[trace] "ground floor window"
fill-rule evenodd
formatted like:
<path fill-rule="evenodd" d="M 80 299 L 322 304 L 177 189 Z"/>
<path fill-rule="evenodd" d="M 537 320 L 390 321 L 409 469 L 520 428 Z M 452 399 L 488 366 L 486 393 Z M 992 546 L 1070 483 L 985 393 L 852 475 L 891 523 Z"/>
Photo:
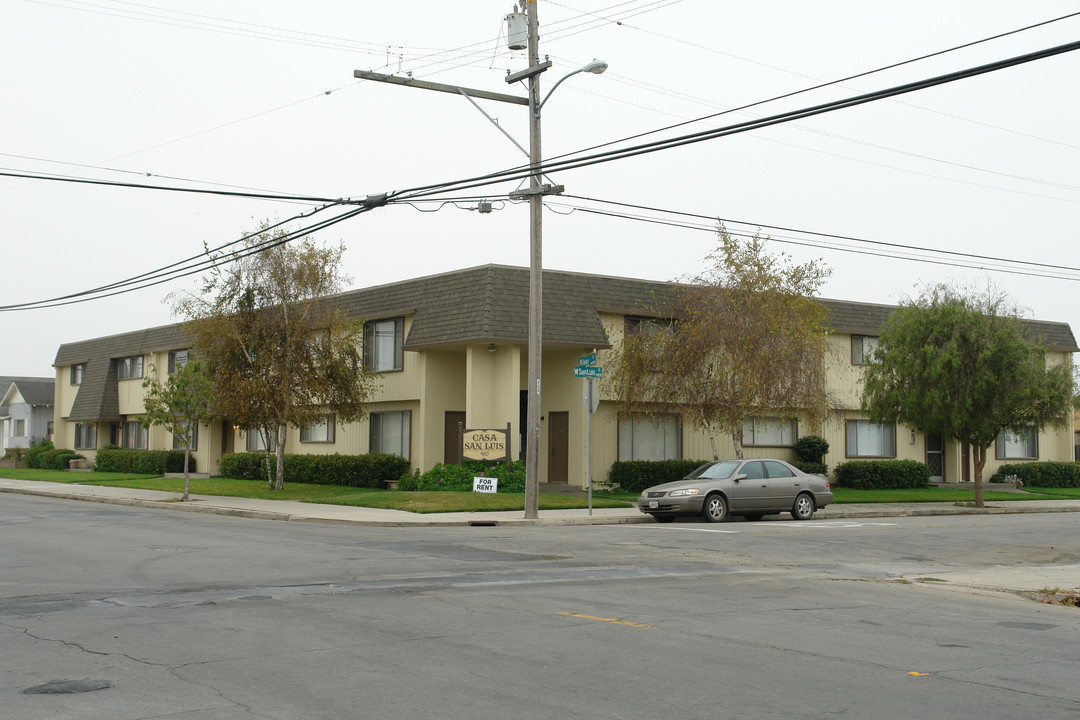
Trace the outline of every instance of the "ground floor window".
<path fill-rule="evenodd" d="M 894 423 L 874 423 L 867 420 L 849 420 L 847 424 L 846 443 L 846 457 L 896 457 L 896 428 Z"/>
<path fill-rule="evenodd" d="M 672 414 L 649 415 L 641 414 L 630 414 L 619 417 L 618 428 L 618 457 L 619 461 L 640 460 L 666 460 L 681 459 L 681 429 L 679 416 Z"/>
<path fill-rule="evenodd" d="M 996 459 L 1038 459 L 1037 431 L 1034 425 L 1015 429 L 1007 429 L 1000 432 L 996 441 Z"/>
<path fill-rule="evenodd" d="M 743 446 L 754 446 L 789 447 L 794 446 L 796 439 L 796 420 L 784 420 L 777 418 L 766 417 L 750 419 L 743 424 Z"/>
<path fill-rule="evenodd" d="M 333 443 L 335 440 L 335 429 L 336 425 L 334 416 L 327 415 L 317 422 L 310 425 L 302 426 L 300 430 L 300 441 L 303 443 Z"/>
<path fill-rule="evenodd" d="M 128 449 L 147 449 L 148 445 L 148 429 L 144 427 L 139 421 L 125 421 L 122 425 L 122 438 L 121 447 Z"/>
<path fill-rule="evenodd" d="M 410 460 L 411 411 L 395 411 L 392 412 L 371 413 L 369 417 L 370 433 L 370 452 L 394 454 Z"/>
<path fill-rule="evenodd" d="M 91 450 L 96 449 L 97 443 L 97 428 L 96 424 L 90 423 L 76 423 L 75 428 L 74 449 L 79 450 Z"/>
<path fill-rule="evenodd" d="M 257 429 L 249 428 L 245 431 L 246 441 L 245 447 L 247 451 L 251 452 L 258 451 L 267 451 L 267 445 L 262 433 Z M 271 438 L 270 446 L 269 450 L 275 450 L 275 445 Z"/>
<path fill-rule="evenodd" d="M 190 437 L 190 445 L 189 450 L 194 451 L 198 450 L 198 423 L 192 423 L 192 431 Z M 172 446 L 174 450 L 184 450 L 184 433 L 173 434 L 173 442 Z"/>

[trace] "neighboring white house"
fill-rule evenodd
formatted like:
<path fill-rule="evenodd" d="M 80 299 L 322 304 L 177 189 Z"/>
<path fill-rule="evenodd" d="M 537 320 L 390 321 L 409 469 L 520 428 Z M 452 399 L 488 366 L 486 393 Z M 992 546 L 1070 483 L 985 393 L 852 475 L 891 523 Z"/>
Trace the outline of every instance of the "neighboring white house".
<path fill-rule="evenodd" d="M 55 382 L 53 378 L 0 376 L 0 456 L 9 448 L 28 448 L 31 441 L 50 439 L 53 431 L 54 401 L 54 388 Z"/>

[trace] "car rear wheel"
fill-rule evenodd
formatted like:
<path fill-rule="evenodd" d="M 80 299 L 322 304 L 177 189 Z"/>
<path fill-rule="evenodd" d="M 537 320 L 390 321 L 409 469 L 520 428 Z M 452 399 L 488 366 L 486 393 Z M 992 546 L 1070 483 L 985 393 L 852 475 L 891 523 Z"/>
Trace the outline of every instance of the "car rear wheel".
<path fill-rule="evenodd" d="M 661 523 L 672 523 L 675 519 L 675 515 L 669 515 L 653 514 L 652 516 L 656 522 Z"/>
<path fill-rule="evenodd" d="M 791 511 L 792 516 L 796 520 L 808 520 L 812 518 L 816 509 L 813 498 L 809 494 L 803 493 L 797 496 Z"/>
<path fill-rule="evenodd" d="M 718 523 L 727 520 L 728 516 L 728 506 L 724 497 L 714 493 L 706 498 L 702 510 L 702 515 L 705 521 L 711 523 Z"/>

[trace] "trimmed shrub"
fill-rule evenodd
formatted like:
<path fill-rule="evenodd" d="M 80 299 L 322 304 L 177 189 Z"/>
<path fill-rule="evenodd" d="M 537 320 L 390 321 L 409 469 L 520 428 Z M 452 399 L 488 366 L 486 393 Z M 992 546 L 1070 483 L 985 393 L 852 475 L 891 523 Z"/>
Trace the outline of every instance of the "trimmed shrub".
<path fill-rule="evenodd" d="M 1019 463 L 1000 466 L 995 474 L 990 478 L 990 482 L 1004 482 L 1006 477 L 1014 476 L 1022 480 L 1025 487 L 1080 487 L 1080 463 L 1072 462 L 1059 462 L 1047 461 L 1043 462 Z"/>
<path fill-rule="evenodd" d="M 497 478 L 498 482 L 496 490 L 500 493 L 525 493 L 525 467 L 523 462 L 514 460 L 510 463 L 475 461 L 466 461 L 459 465 L 439 463 L 425 473 L 405 476 L 399 479 L 398 489 L 429 491 L 450 491 L 471 492 L 473 488 L 473 477 Z"/>
<path fill-rule="evenodd" d="M 803 463 L 822 464 L 824 457 L 829 451 L 829 443 L 824 438 L 814 435 L 808 435 L 800 438 L 794 445 L 794 449 L 799 458 Z"/>
<path fill-rule="evenodd" d="M 828 468 L 827 464 L 819 462 L 794 461 L 789 464 L 806 473 L 828 476 Z"/>
<path fill-rule="evenodd" d="M 101 449 L 97 452 L 94 467 L 95 472 L 117 472 L 161 475 L 167 473 L 182 473 L 184 469 L 184 451 L 174 450 Z M 189 464 L 189 472 L 196 472 L 195 458 L 193 455 Z"/>
<path fill-rule="evenodd" d="M 835 469 L 837 486 L 858 489 L 889 489 L 922 488 L 930 486 L 930 471 L 926 464 L 912 460 L 868 460 L 864 461 L 851 461 L 837 465 Z"/>
<path fill-rule="evenodd" d="M 55 449 L 52 441 L 31 441 L 30 446 L 26 453 L 27 467 L 35 469 L 52 469 L 43 464 L 43 455 Z"/>
<path fill-rule="evenodd" d="M 667 460 L 663 461 L 618 461 L 612 464 L 608 471 L 607 483 L 628 492 L 639 492 L 654 485 L 681 480 L 693 470 L 709 461 L 699 460 Z"/>
<path fill-rule="evenodd" d="M 408 473 L 409 461 L 399 455 L 381 453 L 372 453 L 364 455 L 329 455 L 285 454 L 284 459 L 284 477 L 287 482 L 294 482 L 372 488 L 383 487 L 386 482 L 398 480 Z M 265 453 L 249 452 L 224 455 L 219 464 L 219 473 L 225 477 L 261 481 L 267 481 L 266 459 Z M 270 455 L 270 466 L 272 471 L 276 471 L 277 456 Z"/>
<path fill-rule="evenodd" d="M 69 469 L 70 466 L 69 461 L 74 460 L 85 460 L 84 456 L 73 451 L 69 450 L 56 450 L 52 460 L 53 464 L 53 469 L 64 470 Z"/>

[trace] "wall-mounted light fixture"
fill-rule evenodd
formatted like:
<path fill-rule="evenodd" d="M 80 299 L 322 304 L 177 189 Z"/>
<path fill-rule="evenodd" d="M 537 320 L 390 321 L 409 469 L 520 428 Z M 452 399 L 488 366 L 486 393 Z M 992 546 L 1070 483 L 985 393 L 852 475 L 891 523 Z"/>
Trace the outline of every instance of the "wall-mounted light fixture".
<path fill-rule="evenodd" d="M 490 354 L 496 352 L 496 347 L 494 343 L 489 343 L 487 350 Z"/>

